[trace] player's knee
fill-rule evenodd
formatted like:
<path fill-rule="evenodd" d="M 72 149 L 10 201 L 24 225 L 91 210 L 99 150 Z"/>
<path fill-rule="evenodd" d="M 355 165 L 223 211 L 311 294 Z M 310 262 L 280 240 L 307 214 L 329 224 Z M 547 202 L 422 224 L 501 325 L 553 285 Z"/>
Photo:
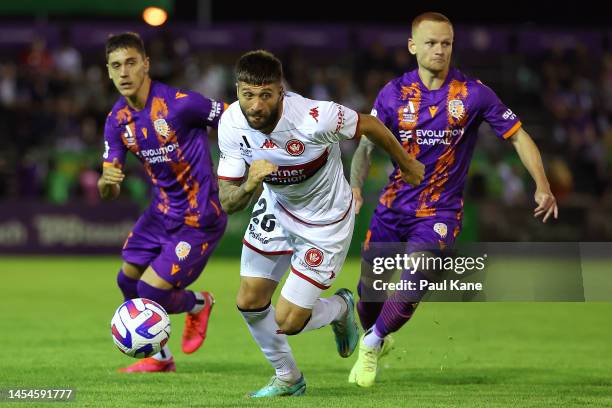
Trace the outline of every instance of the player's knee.
<path fill-rule="evenodd" d="M 239 291 L 236 298 L 236 303 L 237 307 L 241 310 L 247 310 L 260 309 L 265 307 L 270 304 L 270 297 L 265 293 L 256 289 L 249 285 L 245 284 L 241 284 Z"/>
<path fill-rule="evenodd" d="M 280 330 L 287 335 L 295 335 L 300 333 L 304 328 L 310 319 L 310 316 L 301 316 L 294 313 L 280 314 L 276 312 L 275 319 L 277 324 Z"/>
<path fill-rule="evenodd" d="M 258 298 L 255 294 L 247 292 L 248 293 L 239 293 L 236 299 L 236 303 L 237 307 L 241 310 L 252 310 L 264 308 L 271 303 L 269 299 Z"/>
<path fill-rule="evenodd" d="M 146 268 L 147 267 L 144 267 L 133 264 L 127 262 L 123 262 L 121 270 L 123 271 L 124 275 L 132 279 L 139 279 L 142 275 Z"/>

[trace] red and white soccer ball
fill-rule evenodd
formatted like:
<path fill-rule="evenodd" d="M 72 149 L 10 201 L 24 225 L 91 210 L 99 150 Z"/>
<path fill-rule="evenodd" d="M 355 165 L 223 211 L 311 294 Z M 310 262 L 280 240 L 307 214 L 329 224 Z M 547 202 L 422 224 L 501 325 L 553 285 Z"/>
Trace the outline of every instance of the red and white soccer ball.
<path fill-rule="evenodd" d="M 171 330 L 169 317 L 163 307 L 153 301 L 143 298 L 138 298 L 125 301 L 116 311 L 111 322 L 111 330 L 113 341 L 120 351 L 129 356 L 136 358 L 144 358 L 158 353 L 167 342 L 169 338 Z"/>

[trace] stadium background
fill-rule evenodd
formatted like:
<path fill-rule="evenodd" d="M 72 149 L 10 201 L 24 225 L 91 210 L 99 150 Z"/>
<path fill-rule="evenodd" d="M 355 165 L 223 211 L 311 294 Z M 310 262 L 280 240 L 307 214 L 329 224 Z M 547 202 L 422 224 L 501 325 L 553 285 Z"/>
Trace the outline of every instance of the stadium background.
<path fill-rule="evenodd" d="M 364 113 L 369 111 L 378 91 L 389 80 L 416 65 L 405 49 L 410 20 L 419 10 L 392 15 L 383 7 L 372 7 L 348 16 L 343 8 L 312 2 L 299 13 L 291 13 L 273 2 L 262 8 L 241 8 L 239 13 L 216 2 L 146 2 L 96 1 L 86 3 L 68 0 L 50 3 L 27 1 L 0 4 L 0 119 L 2 126 L 0 166 L 0 253 L 116 253 L 136 215 L 149 201 L 149 187 L 139 163 L 131 157 L 121 199 L 115 203 L 101 203 L 95 186 L 101 163 L 103 121 L 118 95 L 105 72 L 103 46 L 107 33 L 132 30 L 142 33 L 152 63 L 151 77 L 228 102 L 236 100 L 231 66 L 243 51 L 262 47 L 274 51 L 284 62 L 288 88 L 316 99 L 331 99 Z M 612 239 L 612 169 L 612 31 L 594 9 L 564 20 L 515 5 L 512 14 L 481 10 L 477 16 L 458 6 L 445 11 L 455 23 L 454 65 L 493 88 L 505 103 L 517 113 L 541 149 L 554 193 L 560 202 L 560 221 L 544 225 L 531 217 L 533 185 L 510 144 L 498 141 L 485 123 L 481 128 L 479 144 L 470 169 L 462 241 L 606 241 Z M 380 191 L 391 167 L 388 160 L 378 153 L 365 188 L 366 205 L 358 220 L 351 253 L 356 255 Z M 218 254 L 236 255 L 240 247 L 232 244 L 242 235 L 248 212 L 233 217 Z M 146 26 L 140 15 L 144 5 L 162 5 L 170 11 L 169 22 L 159 27 Z M 347 170 L 357 143 L 350 141 L 342 145 Z M 210 141 L 215 161 L 218 155 L 215 138 Z"/>
<path fill-rule="evenodd" d="M 316 1 L 298 2 L 235 3 L 226 1 L 24 0 L 0 3 L 0 325 L 3 352 L 0 358 L 0 402 L 5 400 L 6 388 L 76 388 L 76 407 L 198 406 L 257 406 L 242 395 L 262 385 L 270 370 L 249 335 L 233 301 L 238 283 L 240 239 L 249 213 L 233 216 L 226 238 L 193 289 L 212 291 L 218 297 L 205 346 L 193 356 L 178 352 L 183 316 L 173 316 L 170 344 L 175 353 L 177 375 L 123 376 L 115 370 L 132 362 L 114 349 L 107 324 L 121 299 L 114 280 L 119 264 L 119 250 L 127 232 L 148 199 L 148 187 L 138 163 L 132 158 L 120 201 L 101 204 L 95 186 L 100 169 L 103 122 L 117 95 L 105 73 L 103 46 L 107 33 L 132 30 L 142 33 L 151 59 L 153 78 L 232 102 L 234 93 L 230 66 L 243 51 L 257 47 L 271 48 L 284 62 L 289 87 L 310 97 L 334 100 L 366 113 L 384 81 L 415 65 L 404 49 L 412 17 L 430 8 L 409 4 L 403 8 L 394 2 L 358 5 Z M 499 142 L 483 124 L 467 187 L 464 241 L 610 241 L 612 236 L 612 198 L 610 164 L 612 157 L 612 34 L 607 13 L 585 2 L 568 9 L 538 11 L 533 2 L 494 3 L 487 10 L 456 3 L 436 7 L 455 23 L 454 65 L 489 84 L 521 118 L 543 152 L 553 189 L 559 201 L 561 219 L 546 225 L 532 219 L 532 185 L 510 145 Z M 375 388 L 362 391 L 345 383 L 354 359 L 338 359 L 330 330 L 324 329 L 291 338 L 291 345 L 309 383 L 306 397 L 291 401 L 291 406 L 382 406 L 447 407 L 532 407 L 611 406 L 610 303 L 491 302 L 487 303 L 424 303 L 408 326 L 396 334 L 397 350 L 385 360 Z M 357 251 L 389 167 L 388 160 L 378 153 L 366 188 L 368 201 L 358 220 L 351 256 L 333 287 L 354 287 L 360 270 Z M 501 266 L 509 275 L 518 270 L 524 277 L 539 269 L 553 269 L 567 258 L 555 256 L 540 263 L 516 259 Z M 170 12 L 169 22 L 156 29 L 142 23 L 141 12 L 145 5 L 165 6 Z M 609 299 L 610 261 L 594 260 L 601 280 L 592 282 Z M 347 166 L 355 143 L 342 145 Z M 266 401 L 267 406 L 286 406 L 283 401 Z M 216 140 L 209 141 L 216 156 Z"/>

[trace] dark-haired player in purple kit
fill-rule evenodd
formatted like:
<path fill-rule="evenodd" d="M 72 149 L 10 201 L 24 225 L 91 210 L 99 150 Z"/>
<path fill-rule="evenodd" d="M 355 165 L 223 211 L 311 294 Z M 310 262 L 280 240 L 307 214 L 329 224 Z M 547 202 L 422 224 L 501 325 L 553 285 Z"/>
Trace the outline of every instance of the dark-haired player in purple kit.
<path fill-rule="evenodd" d="M 198 278 L 225 230 L 227 218 L 219 203 L 217 179 L 213 172 L 207 137 L 207 126 L 216 128 L 225 105 L 193 92 L 179 90 L 149 79 L 149 62 L 141 38 L 136 33 L 123 33 L 109 37 L 106 44 L 107 72 L 121 96 L 107 117 L 104 134 L 103 173 L 98 182 L 99 192 L 104 199 L 114 199 L 119 195 L 121 183 L 125 177 L 122 171 L 127 152 L 131 152 L 141 161 L 153 187 L 154 199 L 129 234 L 123 247 L 122 256 L 124 261 L 116 280 L 126 300 L 139 297 L 151 299 L 162 305 L 169 314 L 187 313 L 185 328 L 183 333 L 182 348 L 185 353 L 192 353 L 200 347 L 206 336 L 209 317 L 215 299 L 209 292 L 195 292 L 184 289 Z M 164 346 L 159 354 L 140 360 L 120 372 L 164 372 L 175 371 L 175 363 L 168 347 Z"/>
<path fill-rule="evenodd" d="M 396 165 L 380 197 L 365 240 L 365 246 L 377 242 L 407 242 L 441 249 L 452 246 L 461 229 L 464 187 L 480 124 L 485 120 L 501 140 L 510 140 L 536 184 L 534 217 L 543 216 L 544 223 L 551 215 L 557 218 L 557 205 L 548 183 L 539 151 L 517 116 L 505 106 L 491 89 L 477 80 L 468 77 L 450 66 L 453 38 L 453 28 L 449 19 L 438 13 L 429 12 L 416 17 L 412 24 L 412 36 L 408 42 L 408 51 L 417 58 L 418 68 L 391 81 L 380 91 L 372 111 L 395 135 L 410 154 L 425 165 L 425 180 L 416 187 L 409 186 L 400 179 Z M 393 297 L 384 302 L 367 302 L 367 285 L 361 281 L 358 290 L 361 297 L 357 307 L 365 333 L 360 342 L 359 356 L 349 376 L 349 382 L 368 388 L 374 384 L 378 360 L 393 348 L 393 339 L 388 335 L 398 330 L 411 318 L 418 304 L 414 302 L 400 301 Z M 373 144 L 363 136 L 352 161 L 351 182 L 358 210 L 362 203 L 361 189 L 368 172 Z"/>

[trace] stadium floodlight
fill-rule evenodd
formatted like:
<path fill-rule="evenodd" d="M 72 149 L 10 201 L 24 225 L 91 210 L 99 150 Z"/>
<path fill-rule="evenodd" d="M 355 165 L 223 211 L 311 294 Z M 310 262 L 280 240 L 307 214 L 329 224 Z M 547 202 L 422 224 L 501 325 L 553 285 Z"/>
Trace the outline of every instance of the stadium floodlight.
<path fill-rule="evenodd" d="M 159 7 L 148 7 L 144 9 L 142 16 L 144 21 L 148 24 L 152 26 L 160 26 L 164 24 L 167 20 L 168 15 L 166 11 Z"/>

